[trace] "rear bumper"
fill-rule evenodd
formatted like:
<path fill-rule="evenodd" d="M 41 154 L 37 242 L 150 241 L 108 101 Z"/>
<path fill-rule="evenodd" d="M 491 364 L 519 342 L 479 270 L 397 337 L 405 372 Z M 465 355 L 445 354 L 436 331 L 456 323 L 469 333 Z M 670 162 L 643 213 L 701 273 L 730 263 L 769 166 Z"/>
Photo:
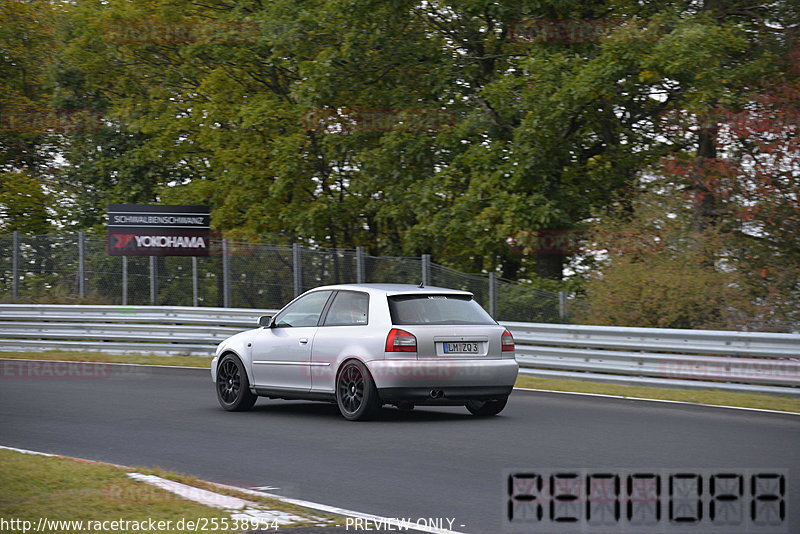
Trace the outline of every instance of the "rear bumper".
<path fill-rule="evenodd" d="M 443 391 L 443 399 L 459 399 L 494 398 L 510 394 L 517 377 L 519 367 L 515 359 L 483 360 L 473 359 L 389 360 L 377 360 L 366 363 L 383 400 L 409 400 L 429 398 L 431 390 Z"/>
<path fill-rule="evenodd" d="M 402 401 L 407 401 L 417 404 L 443 405 L 450 404 L 461 404 L 468 400 L 493 400 L 508 397 L 513 390 L 513 386 L 475 386 L 461 387 L 447 386 L 440 388 L 414 387 L 379 388 L 378 393 L 384 403 L 392 403 Z M 437 398 L 431 396 L 431 391 L 436 391 Z"/>

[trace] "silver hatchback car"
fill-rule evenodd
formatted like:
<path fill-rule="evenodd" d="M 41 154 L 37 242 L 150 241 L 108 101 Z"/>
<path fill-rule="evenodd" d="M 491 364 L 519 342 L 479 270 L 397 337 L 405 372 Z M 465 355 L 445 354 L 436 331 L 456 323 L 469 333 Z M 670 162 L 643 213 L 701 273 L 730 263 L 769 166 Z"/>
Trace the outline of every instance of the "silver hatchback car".
<path fill-rule="evenodd" d="M 492 319 L 469 292 L 433 287 L 392 284 L 349 284 L 318 287 L 300 295 L 272 317 L 259 318 L 259 328 L 234 335 L 219 345 L 212 363 L 211 372 L 220 406 L 232 412 L 252 408 L 258 396 L 285 399 L 305 399 L 336 402 L 342 415 L 351 421 L 374 417 L 385 403 L 409 411 L 416 405 L 464 405 L 474 415 L 495 415 L 504 408 L 518 374 L 514 341 L 509 331 Z"/>

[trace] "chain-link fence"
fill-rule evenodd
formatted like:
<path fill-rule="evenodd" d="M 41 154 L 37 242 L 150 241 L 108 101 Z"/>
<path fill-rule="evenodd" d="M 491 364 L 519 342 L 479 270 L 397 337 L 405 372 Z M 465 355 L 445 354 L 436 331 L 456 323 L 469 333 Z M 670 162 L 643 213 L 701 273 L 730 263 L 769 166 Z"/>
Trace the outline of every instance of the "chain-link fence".
<path fill-rule="evenodd" d="M 537 322 L 566 322 L 568 316 L 566 295 L 543 291 L 489 274 L 469 274 L 432 263 L 429 258 L 369 256 L 360 249 L 331 249 L 212 240 L 210 256 L 204 257 L 164 256 L 111 256 L 107 254 L 106 236 L 78 234 L 27 236 L 18 234 L 0 235 L 0 302 L 72 302 L 131 305 L 210 306 L 248 308 L 279 308 L 298 294 L 317 286 L 341 283 L 399 283 L 420 284 L 468 290 L 496 319 Z"/>

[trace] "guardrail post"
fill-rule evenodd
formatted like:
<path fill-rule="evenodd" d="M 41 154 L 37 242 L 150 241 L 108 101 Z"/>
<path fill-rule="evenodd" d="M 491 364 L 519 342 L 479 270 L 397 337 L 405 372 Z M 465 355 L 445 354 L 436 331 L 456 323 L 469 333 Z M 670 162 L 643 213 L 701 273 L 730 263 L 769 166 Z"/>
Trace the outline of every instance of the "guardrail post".
<path fill-rule="evenodd" d="M 422 278 L 422 285 L 425 286 L 429 285 L 430 273 L 430 254 L 422 254 L 421 258 Z"/>
<path fill-rule="evenodd" d="M 15 302 L 19 297 L 19 272 L 20 254 L 19 231 L 13 231 L 12 248 L 12 274 L 13 278 L 12 285 L 12 295 Z"/>
<path fill-rule="evenodd" d="M 192 301 L 194 307 L 198 307 L 198 267 L 197 256 L 192 256 L 192 292 L 193 296 Z"/>
<path fill-rule="evenodd" d="M 497 319 L 497 278 L 496 273 L 490 271 L 488 280 L 489 286 L 489 313 L 491 317 Z"/>
<path fill-rule="evenodd" d="M 125 306 L 127 305 L 128 279 L 128 267 L 127 256 L 122 256 L 122 300 L 121 304 Z"/>
<path fill-rule="evenodd" d="M 559 317 L 562 322 L 567 322 L 568 317 L 567 302 L 567 293 L 561 290 L 558 294 L 559 302 Z"/>
<path fill-rule="evenodd" d="M 364 251 L 363 247 L 358 246 L 356 249 L 356 281 L 360 284 L 365 282 L 364 255 Z"/>
<path fill-rule="evenodd" d="M 157 275 L 156 271 L 157 269 L 156 260 L 156 256 L 149 256 L 150 278 L 150 302 L 153 307 L 157 304 Z"/>
<path fill-rule="evenodd" d="M 223 307 L 230 307 L 230 275 L 229 252 L 229 240 L 225 237 L 222 241 L 223 269 Z"/>
<path fill-rule="evenodd" d="M 86 296 L 85 277 L 85 255 L 86 235 L 85 231 L 80 231 L 78 235 L 78 249 L 79 247 L 78 256 L 78 284 L 79 296 L 82 300 Z"/>
<path fill-rule="evenodd" d="M 302 266 L 301 262 L 302 258 L 302 246 L 298 243 L 293 243 L 293 273 L 294 295 L 297 296 L 302 293 Z"/>

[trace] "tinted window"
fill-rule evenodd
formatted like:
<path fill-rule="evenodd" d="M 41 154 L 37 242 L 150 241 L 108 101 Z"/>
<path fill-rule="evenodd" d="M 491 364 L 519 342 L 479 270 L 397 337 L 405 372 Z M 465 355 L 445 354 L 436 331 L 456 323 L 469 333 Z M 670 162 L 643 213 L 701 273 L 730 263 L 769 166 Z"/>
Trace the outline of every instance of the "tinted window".
<path fill-rule="evenodd" d="M 393 324 L 400 325 L 433 324 L 496 324 L 489 314 L 476 302 L 470 296 L 454 295 L 401 295 L 388 297 L 389 306 Z"/>
<path fill-rule="evenodd" d="M 275 317 L 274 324 L 278 327 L 299 327 L 316 326 L 323 308 L 332 291 L 317 291 L 304 296 L 292 303 Z"/>
<path fill-rule="evenodd" d="M 369 298 L 367 294 L 358 292 L 346 291 L 340 291 L 336 296 L 328 312 L 324 322 L 325 326 L 344 325 L 366 325 L 368 321 L 368 308 Z"/>

